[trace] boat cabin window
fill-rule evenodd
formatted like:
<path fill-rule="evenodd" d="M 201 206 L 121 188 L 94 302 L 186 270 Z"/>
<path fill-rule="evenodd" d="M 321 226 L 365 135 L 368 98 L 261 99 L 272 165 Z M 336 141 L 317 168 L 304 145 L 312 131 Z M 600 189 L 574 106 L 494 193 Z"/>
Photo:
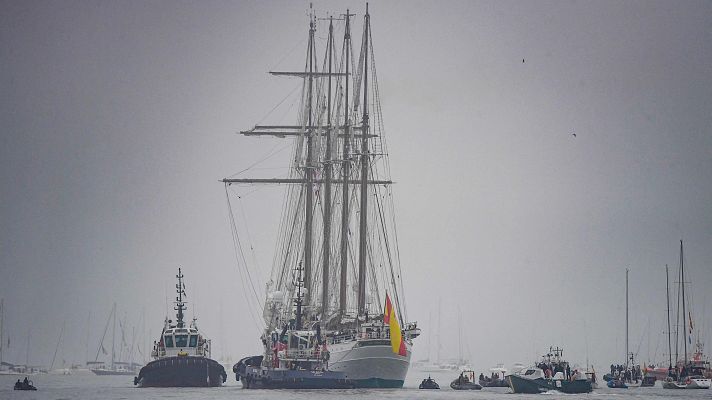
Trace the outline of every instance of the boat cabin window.
<path fill-rule="evenodd" d="M 175 335 L 175 346 L 179 348 L 188 347 L 188 335 Z"/>
<path fill-rule="evenodd" d="M 526 371 L 525 374 L 526 375 L 531 375 L 535 373 L 537 371 L 533 369 L 530 369 Z"/>
<path fill-rule="evenodd" d="M 173 346 L 173 336 L 171 335 L 165 335 L 165 347 L 168 348 L 172 348 Z"/>
<path fill-rule="evenodd" d="M 198 336 L 196 335 L 190 335 L 189 347 L 197 347 Z"/>

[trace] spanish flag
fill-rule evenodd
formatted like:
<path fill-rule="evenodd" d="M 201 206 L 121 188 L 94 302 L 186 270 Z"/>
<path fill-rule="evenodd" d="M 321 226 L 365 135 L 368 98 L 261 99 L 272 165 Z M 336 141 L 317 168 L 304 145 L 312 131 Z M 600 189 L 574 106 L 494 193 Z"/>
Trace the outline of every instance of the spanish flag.
<path fill-rule="evenodd" d="M 386 294 L 384 314 L 384 324 L 388 324 L 390 329 L 390 337 L 392 349 L 394 353 L 403 356 L 407 355 L 405 343 L 402 337 L 400 326 L 391 302 L 389 296 Z"/>

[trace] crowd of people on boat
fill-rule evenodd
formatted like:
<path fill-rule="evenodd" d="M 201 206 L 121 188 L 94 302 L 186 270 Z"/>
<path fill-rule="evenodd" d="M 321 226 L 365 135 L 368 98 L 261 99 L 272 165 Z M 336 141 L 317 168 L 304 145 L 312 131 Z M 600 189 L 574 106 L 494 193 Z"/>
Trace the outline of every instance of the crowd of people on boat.
<path fill-rule="evenodd" d="M 582 373 L 576 369 L 574 370 L 571 369 L 568 363 L 555 363 L 541 362 L 536 366 L 543 371 L 546 378 L 555 378 L 556 374 L 560 372 L 567 381 L 572 381 L 576 380 L 585 379 Z"/>
<path fill-rule="evenodd" d="M 500 377 L 498 372 L 491 372 L 493 373 L 489 376 L 485 376 L 482 372 L 479 376 L 479 381 L 482 382 L 487 383 L 500 381 Z"/>
<path fill-rule="evenodd" d="M 36 390 L 36 389 L 33 384 L 28 378 L 29 377 L 25 377 L 24 380 L 22 380 L 18 379 L 15 384 L 14 387 L 15 390 Z"/>
<path fill-rule="evenodd" d="M 639 365 L 634 366 L 628 370 L 625 365 L 618 365 L 612 364 L 610 367 L 610 376 L 615 379 L 620 379 L 629 382 L 636 382 L 643 379 L 643 375 L 641 369 Z"/>

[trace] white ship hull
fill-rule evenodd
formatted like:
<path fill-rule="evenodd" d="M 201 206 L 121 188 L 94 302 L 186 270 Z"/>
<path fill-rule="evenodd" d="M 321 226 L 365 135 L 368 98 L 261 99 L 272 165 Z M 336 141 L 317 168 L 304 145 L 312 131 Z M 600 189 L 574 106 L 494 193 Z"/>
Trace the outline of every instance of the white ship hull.
<path fill-rule="evenodd" d="M 692 389 L 709 389 L 712 385 L 712 380 L 707 378 L 691 378 L 689 383 L 687 384 L 687 388 Z"/>
<path fill-rule="evenodd" d="M 330 353 L 329 369 L 335 371 L 341 371 L 345 373 L 347 378 L 355 382 L 357 387 L 384 388 L 401 388 L 403 384 L 409 368 L 411 355 L 411 346 L 406 344 L 407 356 L 402 356 L 393 353 L 390 343 L 386 344 L 384 340 L 367 340 L 351 341 L 343 343 L 332 344 L 329 349 Z"/>

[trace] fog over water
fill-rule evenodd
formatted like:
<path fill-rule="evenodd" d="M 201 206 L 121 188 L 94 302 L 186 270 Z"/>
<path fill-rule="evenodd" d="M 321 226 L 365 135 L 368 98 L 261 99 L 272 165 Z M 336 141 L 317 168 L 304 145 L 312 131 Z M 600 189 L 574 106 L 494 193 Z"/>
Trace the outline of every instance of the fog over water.
<path fill-rule="evenodd" d="M 413 359 L 458 357 L 458 327 L 462 327 L 463 355 L 480 371 L 499 363 L 530 362 L 553 345 L 563 347 L 567 358 L 582 365 L 587 358 L 598 367 L 624 362 L 624 273 L 630 268 L 631 348 L 643 362 L 666 360 L 665 265 L 670 264 L 672 282 L 678 265 L 679 240 L 683 239 L 693 318 L 702 340 L 712 347 L 712 71 L 712 2 L 699 1 L 560 1 L 538 2 L 494 1 L 375 1 L 370 4 L 374 52 L 389 146 L 408 319 L 418 321 L 424 332 L 415 342 Z M 259 332 L 245 304 L 244 270 L 235 258 L 222 179 L 251 167 L 245 176 L 279 176 L 289 165 L 288 149 L 257 163 L 287 143 L 282 139 L 256 139 L 234 134 L 257 123 L 294 124 L 293 96 L 267 116 L 299 83 L 292 79 L 271 77 L 266 71 L 304 68 L 309 2 L 1 1 L 0 28 L 0 294 L 5 304 L 3 361 L 49 366 L 62 325 L 66 326 L 55 367 L 94 359 L 112 304 L 116 301 L 127 343 L 134 337 L 146 347 L 160 331 L 171 300 L 177 267 L 184 268 L 190 315 L 213 340 L 213 358 L 238 358 L 260 351 Z M 240 189 L 236 216 L 256 286 L 267 282 L 281 209 L 283 187 Z M 356 12 L 354 32 L 360 32 L 364 3 L 335 1 L 313 3 L 320 16 Z M 317 52 L 325 49 L 326 25 L 318 25 Z M 104 346 L 111 346 L 111 327 Z"/>

